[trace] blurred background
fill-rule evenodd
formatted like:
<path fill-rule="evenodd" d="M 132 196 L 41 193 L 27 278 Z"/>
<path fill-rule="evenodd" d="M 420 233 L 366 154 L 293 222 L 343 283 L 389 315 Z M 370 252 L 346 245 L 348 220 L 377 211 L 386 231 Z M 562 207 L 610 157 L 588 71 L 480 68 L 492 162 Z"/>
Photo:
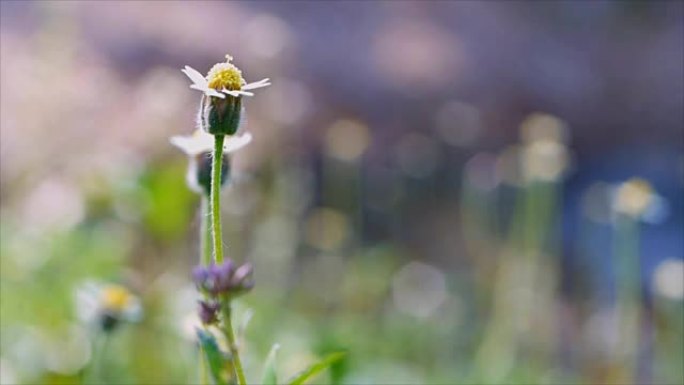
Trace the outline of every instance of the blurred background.
<path fill-rule="evenodd" d="M 240 301 L 238 316 L 254 311 L 243 341 L 248 378 L 256 379 L 272 342 L 281 343 L 279 371 L 292 374 L 327 351 L 347 349 L 347 359 L 316 380 L 320 383 L 683 384 L 684 347 L 684 214 L 684 2 L 457 1 L 451 2 L 4 2 L 0 3 L 0 242 L 0 383 L 77 384 L 93 356 L 95 333 L 77 317 L 77 289 L 86 281 L 124 284 L 141 299 L 143 319 L 114 331 L 102 368 L 110 383 L 170 384 L 197 383 L 197 356 L 192 329 L 197 296 L 189 272 L 198 262 L 199 198 L 185 186 L 186 156 L 168 143 L 170 136 L 192 133 L 199 95 L 180 71 L 187 64 L 204 73 L 229 52 L 249 82 L 270 77 L 274 84 L 247 101 L 248 128 L 255 141 L 231 160 L 232 182 L 223 195 L 225 241 L 229 258 L 254 263 L 257 287 Z"/>

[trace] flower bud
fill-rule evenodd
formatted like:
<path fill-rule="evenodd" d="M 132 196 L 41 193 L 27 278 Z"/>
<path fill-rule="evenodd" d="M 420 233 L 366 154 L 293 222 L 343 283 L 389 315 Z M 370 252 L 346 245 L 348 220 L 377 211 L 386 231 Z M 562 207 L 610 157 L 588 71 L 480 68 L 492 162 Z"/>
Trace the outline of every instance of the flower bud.
<path fill-rule="evenodd" d="M 203 324 L 208 325 L 216 323 L 218 320 L 218 312 L 220 305 L 215 302 L 199 301 L 198 315 Z"/>
<path fill-rule="evenodd" d="M 253 267 L 249 264 L 244 264 L 236 269 L 234 264 L 230 259 L 219 265 L 214 264 L 207 266 L 199 266 L 194 269 L 193 274 L 193 278 L 197 286 L 202 290 L 215 297 L 223 294 L 234 295 L 238 295 L 249 291 L 254 285 L 252 275 Z"/>
<path fill-rule="evenodd" d="M 208 196 L 211 190 L 211 182 L 212 164 L 211 153 L 203 153 L 190 158 L 187 175 L 186 174 L 187 183 L 190 189 L 198 193 L 203 193 Z M 225 185 L 229 175 L 230 165 L 228 156 L 224 155 L 222 158 L 221 181 L 221 186 Z"/>
<path fill-rule="evenodd" d="M 248 291 L 252 289 L 255 283 L 253 277 L 253 268 L 250 263 L 246 263 L 236 269 L 231 280 L 231 283 L 233 287 L 239 288 L 244 291 Z"/>
<path fill-rule="evenodd" d="M 225 98 L 221 98 L 209 96 L 203 96 L 200 109 L 202 128 L 207 132 L 213 135 L 233 135 L 237 132 L 240 125 L 242 108 L 241 101 L 241 96 L 237 97 L 226 95 Z"/>

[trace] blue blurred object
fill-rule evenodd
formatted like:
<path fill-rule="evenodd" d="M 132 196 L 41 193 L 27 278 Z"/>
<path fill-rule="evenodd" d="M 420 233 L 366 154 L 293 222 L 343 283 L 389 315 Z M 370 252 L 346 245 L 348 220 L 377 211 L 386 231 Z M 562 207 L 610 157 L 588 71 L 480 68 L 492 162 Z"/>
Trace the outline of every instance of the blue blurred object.
<path fill-rule="evenodd" d="M 661 220 L 654 223 L 645 221 L 640 224 L 640 251 L 642 284 L 650 294 L 651 280 L 655 267 L 665 259 L 684 259 L 684 177 L 684 157 L 679 149 L 650 148 L 627 146 L 592 157 L 579 158 L 576 171 L 567 182 L 565 189 L 564 221 L 565 259 L 566 265 L 578 267 L 585 274 L 590 273 L 599 295 L 612 297 L 614 278 L 612 265 L 613 255 L 612 244 L 614 235 L 610 221 L 603 223 L 586 218 L 582 204 L 583 196 L 592 185 L 598 182 L 606 182 L 611 185 L 616 185 L 634 177 L 642 178 L 648 181 L 665 202 Z"/>

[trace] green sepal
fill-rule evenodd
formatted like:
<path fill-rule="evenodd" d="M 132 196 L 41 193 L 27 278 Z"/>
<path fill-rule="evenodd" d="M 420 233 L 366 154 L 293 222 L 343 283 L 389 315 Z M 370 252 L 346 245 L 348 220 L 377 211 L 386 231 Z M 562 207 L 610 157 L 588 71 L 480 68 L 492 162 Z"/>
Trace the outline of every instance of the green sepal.
<path fill-rule="evenodd" d="M 202 120 L 206 122 L 204 129 L 209 133 L 213 135 L 234 135 L 237 131 L 240 125 L 242 108 L 241 101 L 241 97 L 235 97 L 227 95 L 224 99 L 213 97 L 208 97 L 210 100 L 204 103 L 204 110 L 202 112 L 206 118 Z"/>
<path fill-rule="evenodd" d="M 346 352 L 337 352 L 327 355 L 327 356 L 298 373 L 289 380 L 288 379 L 287 384 L 292 385 L 300 385 L 334 364 L 338 362 L 346 356 Z"/>

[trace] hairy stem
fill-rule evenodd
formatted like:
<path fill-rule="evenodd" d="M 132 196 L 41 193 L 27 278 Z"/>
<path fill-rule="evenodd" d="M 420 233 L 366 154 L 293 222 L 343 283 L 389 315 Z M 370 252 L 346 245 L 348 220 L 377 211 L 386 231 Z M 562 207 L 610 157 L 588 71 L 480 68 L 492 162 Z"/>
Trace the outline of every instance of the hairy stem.
<path fill-rule="evenodd" d="M 232 358 L 232 362 L 239 385 L 247 385 L 243 368 L 241 362 L 231 319 L 232 319 L 230 304 L 227 301 L 223 308 L 224 333 L 227 339 Z"/>
<path fill-rule="evenodd" d="M 211 202 L 211 214 L 214 254 L 214 259 L 217 264 L 223 263 L 222 227 L 221 222 L 220 197 L 223 147 L 225 136 L 221 135 L 215 135 L 215 143 L 212 162 L 211 192 L 210 196 Z M 230 304 L 227 299 L 223 307 L 223 329 L 228 342 L 232 357 L 232 362 L 239 385 L 246 385 L 245 377 L 236 343 L 231 320 L 231 313 Z"/>
<path fill-rule="evenodd" d="M 223 260 L 222 228 L 221 223 L 220 197 L 222 164 L 224 135 L 215 135 L 215 143 L 212 162 L 211 195 L 211 213 L 214 251 L 214 259 L 217 264 L 221 264 Z"/>

